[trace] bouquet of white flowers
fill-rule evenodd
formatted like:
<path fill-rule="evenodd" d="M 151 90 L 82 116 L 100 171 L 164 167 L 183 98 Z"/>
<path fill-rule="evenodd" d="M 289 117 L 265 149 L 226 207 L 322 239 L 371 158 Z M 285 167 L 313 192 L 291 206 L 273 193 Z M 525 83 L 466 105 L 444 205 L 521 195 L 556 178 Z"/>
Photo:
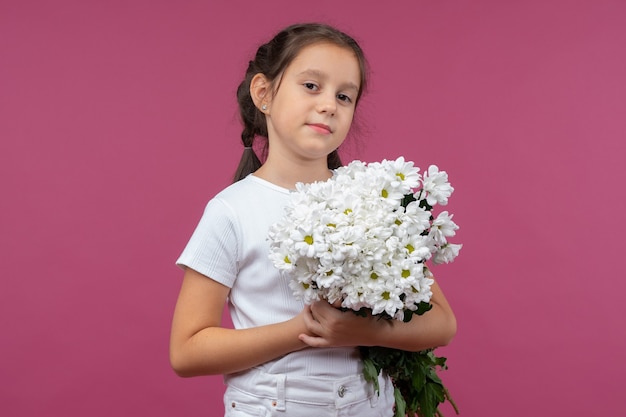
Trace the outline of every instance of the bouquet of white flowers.
<path fill-rule="evenodd" d="M 359 314 L 372 314 L 383 318 L 409 321 L 413 314 L 423 314 L 430 309 L 432 275 L 424 262 L 431 260 L 435 264 L 451 262 L 458 254 L 462 245 L 449 243 L 446 239 L 454 235 L 458 228 L 447 211 L 443 211 L 435 217 L 431 211 L 436 204 L 446 205 L 453 190 L 446 173 L 433 164 L 422 176 L 412 162 L 401 157 L 395 160 L 370 163 L 356 161 L 335 170 L 333 177 L 328 181 L 297 185 L 283 218 L 269 229 L 270 257 L 276 267 L 290 278 L 289 284 L 295 295 L 306 303 L 323 299 L 332 304 L 340 302 L 343 309 L 352 310 Z M 437 358 L 432 351 L 410 352 L 393 349 L 373 347 L 362 349 L 365 378 L 377 384 L 377 376 L 381 370 L 391 377 L 395 388 L 396 416 L 415 415 L 422 417 L 440 415 L 437 405 L 447 399 L 454 405 L 436 373 L 437 368 L 445 369 L 445 358 Z"/>

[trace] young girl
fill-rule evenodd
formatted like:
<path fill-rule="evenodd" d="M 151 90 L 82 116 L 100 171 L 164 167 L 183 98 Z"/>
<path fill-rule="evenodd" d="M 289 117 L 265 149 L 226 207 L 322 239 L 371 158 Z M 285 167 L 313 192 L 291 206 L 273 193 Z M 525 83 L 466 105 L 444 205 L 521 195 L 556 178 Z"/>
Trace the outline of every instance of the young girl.
<path fill-rule="evenodd" d="M 384 374 L 379 377 L 380 393 L 363 380 L 358 346 L 384 346 L 415 351 L 447 344 L 456 332 L 456 321 L 451 309 L 437 284 L 433 284 L 432 310 L 406 323 L 358 316 L 350 312 L 343 312 L 324 301 L 306 305 L 296 299 L 269 259 L 268 228 L 282 217 L 284 207 L 295 184 L 326 180 L 332 176 L 332 169 L 341 165 L 337 150 L 349 131 L 357 105 L 366 85 L 366 65 L 362 50 L 352 38 L 328 25 L 303 24 L 287 27 L 259 49 L 237 91 L 244 126 L 242 137 L 244 151 L 234 182 L 211 200 L 188 244 L 177 262 L 186 271 L 173 318 L 170 348 L 171 365 L 179 376 L 224 374 L 227 387 L 224 397 L 226 416 L 393 416 L 392 384 Z M 254 140 L 266 140 L 266 158 L 262 165 L 252 149 Z M 227 301 L 235 329 L 221 327 L 223 307 Z"/>

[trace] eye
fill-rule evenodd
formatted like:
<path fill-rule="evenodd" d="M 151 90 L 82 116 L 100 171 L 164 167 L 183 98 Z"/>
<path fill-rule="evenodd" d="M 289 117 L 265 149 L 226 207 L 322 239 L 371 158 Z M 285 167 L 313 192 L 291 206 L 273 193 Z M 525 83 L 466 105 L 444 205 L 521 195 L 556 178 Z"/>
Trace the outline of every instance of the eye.
<path fill-rule="evenodd" d="M 305 87 L 305 88 L 313 91 L 317 91 L 318 90 L 318 86 L 314 83 L 310 82 L 307 82 L 302 85 Z"/>
<path fill-rule="evenodd" d="M 352 101 L 351 97 L 345 94 L 341 94 L 341 93 L 337 95 L 337 98 L 341 101 L 347 103 L 352 103 Z"/>

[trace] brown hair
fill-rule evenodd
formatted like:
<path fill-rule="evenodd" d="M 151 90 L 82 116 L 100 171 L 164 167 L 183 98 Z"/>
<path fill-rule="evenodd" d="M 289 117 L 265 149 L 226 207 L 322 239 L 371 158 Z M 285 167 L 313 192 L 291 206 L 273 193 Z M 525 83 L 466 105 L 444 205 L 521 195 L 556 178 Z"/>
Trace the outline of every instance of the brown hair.
<path fill-rule="evenodd" d="M 255 171 L 261 166 L 261 162 L 252 148 L 255 138 L 263 140 L 263 156 L 267 151 L 267 128 L 265 116 L 255 105 L 250 94 L 250 84 L 253 77 L 257 74 L 262 74 L 269 80 L 273 89 L 278 88 L 275 84 L 288 66 L 303 48 L 318 42 L 329 42 L 353 51 L 359 63 L 361 76 L 360 87 L 355 103 L 357 104 L 367 84 L 367 64 L 362 50 L 356 41 L 348 35 L 328 25 L 313 23 L 291 25 L 281 31 L 269 42 L 260 46 L 257 51 L 254 60 L 250 61 L 244 78 L 237 90 L 237 97 L 243 128 L 241 135 L 244 151 L 234 177 L 234 182 L 238 181 Z M 343 164 L 336 150 L 327 157 L 329 169 L 335 169 Z"/>

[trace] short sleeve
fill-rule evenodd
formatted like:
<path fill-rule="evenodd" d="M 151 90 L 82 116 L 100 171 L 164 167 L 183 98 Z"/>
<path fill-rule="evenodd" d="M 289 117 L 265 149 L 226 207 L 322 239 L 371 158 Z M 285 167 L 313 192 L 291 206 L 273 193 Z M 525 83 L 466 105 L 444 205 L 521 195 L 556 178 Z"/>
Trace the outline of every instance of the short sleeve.
<path fill-rule="evenodd" d="M 188 267 L 222 284 L 232 288 L 237 275 L 238 261 L 240 251 L 238 239 L 238 222 L 234 212 L 227 203 L 215 197 L 208 203 L 200 220 L 188 243 L 176 263 L 179 267 Z"/>

